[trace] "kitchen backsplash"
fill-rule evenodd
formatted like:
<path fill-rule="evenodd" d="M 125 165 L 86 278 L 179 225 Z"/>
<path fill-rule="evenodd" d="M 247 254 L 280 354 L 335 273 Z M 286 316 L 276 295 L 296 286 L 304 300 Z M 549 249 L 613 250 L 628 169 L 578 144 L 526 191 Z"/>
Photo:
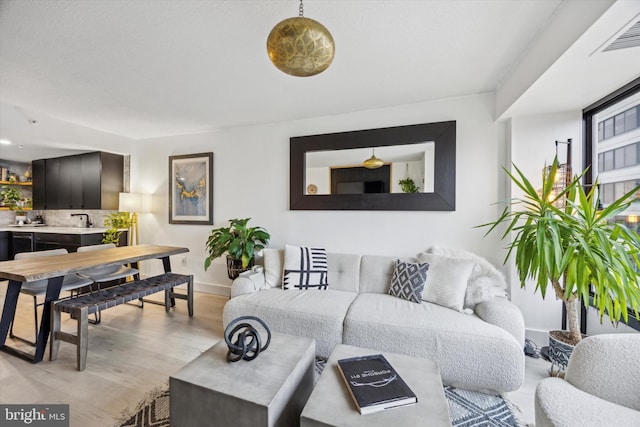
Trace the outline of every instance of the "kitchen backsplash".
<path fill-rule="evenodd" d="M 72 217 L 71 213 L 87 213 L 94 227 L 105 227 L 104 223 L 104 219 L 113 213 L 118 212 L 111 210 L 34 210 L 26 212 L 29 220 L 33 221 L 37 215 L 41 215 L 44 219 L 45 223 L 50 226 L 71 227 L 77 227 L 84 226 L 84 217 Z M 0 226 L 12 224 L 16 223 L 14 211 L 0 211 Z"/>

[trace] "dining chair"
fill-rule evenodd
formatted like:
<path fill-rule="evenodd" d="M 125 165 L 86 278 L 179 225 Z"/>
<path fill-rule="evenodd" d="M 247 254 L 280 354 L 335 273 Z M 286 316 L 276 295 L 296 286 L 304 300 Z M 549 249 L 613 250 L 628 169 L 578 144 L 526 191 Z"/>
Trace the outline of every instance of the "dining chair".
<path fill-rule="evenodd" d="M 38 297 L 46 295 L 48 283 L 48 279 L 44 279 L 30 282 L 22 282 L 20 293 L 32 296 L 34 304 L 35 334 L 36 340 L 39 332 L 38 323 L 38 307 L 44 304 L 45 301 L 38 303 Z M 61 288 L 61 292 L 66 292 L 76 290 L 94 283 L 89 279 L 80 277 L 75 274 L 64 275 L 63 282 Z M 55 249 L 51 250 L 32 252 L 24 252 L 15 254 L 14 259 L 16 260 L 64 254 L 69 252 L 65 249 Z M 31 341 L 22 337 L 15 335 L 13 329 L 15 317 L 15 312 L 12 320 L 9 334 L 12 339 L 17 339 L 35 347 L 35 340 Z"/>
<path fill-rule="evenodd" d="M 135 268 L 130 267 L 120 264 L 109 265 L 89 268 L 77 272 L 78 275 L 83 278 L 89 279 L 97 286 L 97 290 L 100 290 L 102 284 L 119 280 L 125 279 L 130 276 L 135 276 L 139 275 L 139 270 Z M 104 250 L 117 247 L 112 243 L 103 244 L 82 246 L 77 249 L 77 252 L 83 252 Z M 100 311 L 96 311 L 96 320 L 90 323 L 99 324 L 101 320 Z"/>

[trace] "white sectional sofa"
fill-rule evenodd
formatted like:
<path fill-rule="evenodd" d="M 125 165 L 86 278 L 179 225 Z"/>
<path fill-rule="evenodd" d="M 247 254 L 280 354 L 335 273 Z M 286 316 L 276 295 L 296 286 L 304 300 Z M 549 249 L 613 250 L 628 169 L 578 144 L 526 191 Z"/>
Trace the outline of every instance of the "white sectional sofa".
<path fill-rule="evenodd" d="M 432 359 L 438 362 L 444 384 L 471 390 L 500 393 L 516 390 L 521 386 L 524 375 L 524 323 L 521 313 L 507 298 L 494 295 L 504 293 L 505 284 L 502 275 L 484 259 L 464 251 L 444 252 L 444 254 L 473 261 L 473 270 L 468 280 L 464 311 L 458 311 L 425 301 L 420 304 L 389 295 L 389 288 L 396 261 L 395 257 L 328 253 L 328 289 L 285 290 L 281 287 L 284 256 L 282 250 L 265 249 L 263 261 L 264 265 L 242 275 L 232 283 L 231 298 L 225 305 L 223 317 L 224 327 L 239 316 L 254 315 L 265 321 L 272 331 L 315 338 L 317 356 L 327 358 L 335 345 L 341 343 Z M 429 255 L 419 253 L 418 260 Z"/>

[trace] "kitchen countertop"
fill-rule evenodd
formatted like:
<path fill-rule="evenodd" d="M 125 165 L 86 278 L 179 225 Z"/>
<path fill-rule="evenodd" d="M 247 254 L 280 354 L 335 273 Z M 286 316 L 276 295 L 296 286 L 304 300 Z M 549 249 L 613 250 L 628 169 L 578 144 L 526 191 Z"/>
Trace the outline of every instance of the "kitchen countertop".
<path fill-rule="evenodd" d="M 109 228 L 103 227 L 84 228 L 76 227 L 65 227 L 42 225 L 34 226 L 36 225 L 25 224 L 27 225 L 0 225 L 0 231 L 10 231 L 46 233 L 69 234 L 102 234 Z"/>

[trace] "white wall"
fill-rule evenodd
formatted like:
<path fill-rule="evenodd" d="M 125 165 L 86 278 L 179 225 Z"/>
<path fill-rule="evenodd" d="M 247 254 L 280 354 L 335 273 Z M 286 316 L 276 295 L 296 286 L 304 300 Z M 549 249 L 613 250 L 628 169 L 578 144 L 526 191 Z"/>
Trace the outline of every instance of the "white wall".
<path fill-rule="evenodd" d="M 497 265 L 501 265 L 504 253 L 497 235 L 483 238 L 484 230 L 472 228 L 496 218 L 499 208 L 493 204 L 504 197 L 505 189 L 500 176 L 500 166 L 504 161 L 506 125 L 494 123 L 492 117 L 494 98 L 490 95 L 479 95 L 313 119 L 225 129 L 209 133 L 168 137 L 141 141 L 137 146 L 137 154 L 132 157 L 132 190 L 154 193 L 154 213 L 140 216 L 141 242 L 186 246 L 190 248 L 184 267 L 181 259 L 173 261 L 175 271 L 182 269 L 194 273 L 196 283 L 219 286 L 218 291 L 224 292 L 229 284 L 223 259 L 216 260 L 210 270 L 204 273 L 205 243 L 212 226 L 168 225 L 168 159 L 170 155 L 206 152 L 214 152 L 214 227 L 226 225 L 229 218 L 252 217 L 250 224 L 266 227 L 272 236 L 271 247 L 283 247 L 284 243 L 325 246 L 328 250 L 351 253 L 388 254 L 400 257 L 411 256 L 431 245 L 466 248 L 486 257 Z M 289 137 L 442 121 L 457 120 L 457 188 L 455 212 L 315 211 L 289 211 Z"/>
<path fill-rule="evenodd" d="M 331 194 L 331 172 L 329 167 L 307 167 L 306 169 L 305 184 L 312 184 L 316 185 L 317 190 L 316 194 L 321 195 L 326 195 Z"/>
<path fill-rule="evenodd" d="M 511 119 L 511 161 L 531 180 L 534 185 L 541 185 L 542 168 L 546 165 L 550 165 L 555 155 L 555 140 L 565 141 L 569 138 L 573 138 L 572 149 L 572 162 L 575 173 L 581 168 L 582 162 L 581 158 L 582 136 L 581 126 L 582 120 L 582 113 L 578 111 L 563 113 L 523 117 Z M 535 282 L 528 282 L 525 289 L 521 289 L 517 273 L 511 262 L 511 290 L 512 300 L 522 311 L 527 329 L 545 331 L 561 328 L 561 318 L 562 302 L 556 299 L 550 287 L 544 301 L 538 291 L 534 294 Z M 559 161 L 566 162 L 566 146 L 560 145 L 558 149 Z M 517 197 L 522 194 L 517 187 L 512 186 L 512 197 Z"/>

